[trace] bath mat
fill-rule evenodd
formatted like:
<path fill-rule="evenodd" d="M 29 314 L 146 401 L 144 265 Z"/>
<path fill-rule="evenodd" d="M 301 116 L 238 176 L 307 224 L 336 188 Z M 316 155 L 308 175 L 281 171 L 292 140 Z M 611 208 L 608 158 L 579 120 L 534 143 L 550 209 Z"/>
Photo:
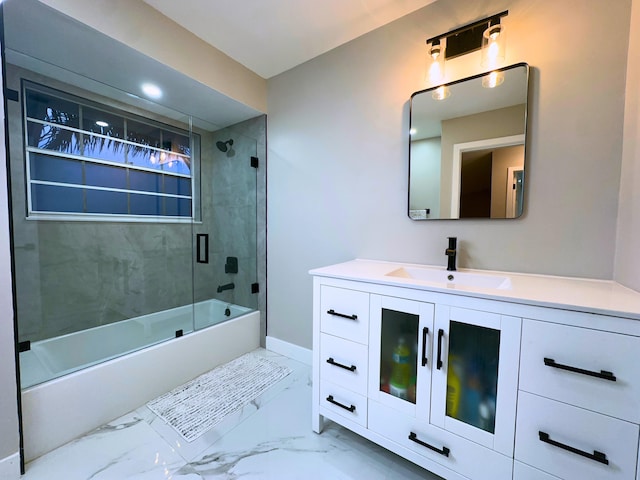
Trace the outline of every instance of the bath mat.
<path fill-rule="evenodd" d="M 251 352 L 218 367 L 175 389 L 147 403 L 147 407 L 171 426 L 188 442 L 192 442 L 208 430 L 218 424 L 228 415 L 240 409 L 252 401 L 277 381 L 287 376 L 291 371 L 288 367 L 280 365 L 254 352 Z"/>

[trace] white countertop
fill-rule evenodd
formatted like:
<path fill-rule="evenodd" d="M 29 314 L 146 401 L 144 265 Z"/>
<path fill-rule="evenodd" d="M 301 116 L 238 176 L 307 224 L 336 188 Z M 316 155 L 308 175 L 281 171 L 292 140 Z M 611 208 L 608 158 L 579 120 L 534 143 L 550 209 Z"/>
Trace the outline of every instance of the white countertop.
<path fill-rule="evenodd" d="M 458 269 L 461 274 L 465 272 L 509 277 L 511 284 L 509 289 L 499 289 L 454 285 L 386 275 L 400 268 L 425 268 L 441 270 L 446 275 L 445 267 L 358 259 L 352 261 L 310 270 L 312 275 L 404 287 L 443 293 L 455 293 L 472 297 L 514 302 L 546 307 L 561 308 L 636 319 L 640 321 L 640 293 L 613 281 L 554 276 L 465 269 Z"/>

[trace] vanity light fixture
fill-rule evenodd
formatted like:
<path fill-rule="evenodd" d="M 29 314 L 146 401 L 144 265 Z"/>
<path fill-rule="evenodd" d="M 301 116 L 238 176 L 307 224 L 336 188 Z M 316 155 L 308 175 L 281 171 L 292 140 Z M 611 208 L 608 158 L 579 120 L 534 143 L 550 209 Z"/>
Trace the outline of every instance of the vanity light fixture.
<path fill-rule="evenodd" d="M 483 32 L 482 41 L 482 51 L 481 64 L 483 67 L 491 69 L 496 68 L 505 60 L 506 40 L 506 32 L 504 27 L 500 22 L 500 17 L 490 19 L 488 28 Z"/>
<path fill-rule="evenodd" d="M 505 43 L 504 27 L 500 22 L 501 18 L 508 15 L 508 10 L 495 15 L 476 21 L 453 30 L 428 39 L 426 43 L 430 46 L 430 56 L 435 60 L 434 53 L 439 53 L 438 58 L 443 55 L 442 62 L 482 49 L 482 66 L 492 69 L 497 67 L 497 62 L 504 61 Z M 444 39 L 446 48 L 442 48 L 441 44 Z M 444 72 L 444 65 L 441 70 Z"/>
<path fill-rule="evenodd" d="M 429 58 L 427 80 L 436 85 L 444 82 L 445 54 L 444 48 L 441 44 L 441 40 L 437 38 L 432 40 L 429 50 Z"/>

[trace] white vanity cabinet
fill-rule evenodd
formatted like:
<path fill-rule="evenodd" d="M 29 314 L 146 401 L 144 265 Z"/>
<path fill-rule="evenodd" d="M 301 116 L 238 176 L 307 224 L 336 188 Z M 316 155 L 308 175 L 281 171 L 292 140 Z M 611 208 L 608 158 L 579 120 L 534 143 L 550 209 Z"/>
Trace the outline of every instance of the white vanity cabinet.
<path fill-rule="evenodd" d="M 516 457 L 518 461 L 547 473 L 562 478 L 636 479 L 640 415 L 640 337 L 527 319 L 523 326 L 519 405 L 517 426 Z M 601 329 L 607 322 L 607 317 L 600 317 L 599 322 Z"/>
<path fill-rule="evenodd" d="M 405 447 L 469 477 L 490 479 L 511 478 L 516 403 L 518 351 L 521 319 L 488 312 L 372 294 L 370 306 L 369 369 L 369 429 Z M 410 373 L 407 388 L 398 388 L 394 384 L 394 368 L 398 366 L 398 348 L 409 353 Z M 492 468 L 477 469 L 479 462 Z"/>
<path fill-rule="evenodd" d="M 517 380 L 521 319 L 485 310 L 459 307 L 458 296 L 430 296 L 427 292 L 378 286 L 327 278 L 315 278 L 314 377 L 314 431 L 321 432 L 323 417 L 329 418 L 445 477 L 496 480 L 512 478 Z M 404 373 L 402 382 L 394 382 L 394 370 L 399 364 Z"/>
<path fill-rule="evenodd" d="M 437 268 L 360 260 L 314 270 L 313 430 L 320 433 L 326 417 L 447 479 L 517 480 L 598 479 L 640 480 L 640 295 L 611 282 L 509 274 L 505 289 L 438 284 L 437 275 L 422 276 L 431 282 L 415 280 L 417 268 Z M 484 280 L 497 272 L 482 272 Z M 398 276 L 399 270 L 414 276 Z"/>

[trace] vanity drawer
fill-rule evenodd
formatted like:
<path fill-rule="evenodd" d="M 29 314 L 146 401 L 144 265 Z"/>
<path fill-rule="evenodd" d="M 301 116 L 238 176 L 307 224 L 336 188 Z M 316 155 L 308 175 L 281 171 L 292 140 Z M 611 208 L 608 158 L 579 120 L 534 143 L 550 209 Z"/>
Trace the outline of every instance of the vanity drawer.
<path fill-rule="evenodd" d="M 521 391 L 519 395 L 516 434 L 515 459 L 563 479 L 595 479 L 604 480 L 623 479 L 627 480 L 635 477 L 638 448 L 638 439 L 640 431 L 638 425 Z"/>
<path fill-rule="evenodd" d="M 514 465 L 514 473 L 513 480 L 558 480 L 559 477 L 554 476 L 535 468 L 515 460 Z"/>
<path fill-rule="evenodd" d="M 320 343 L 320 376 L 322 381 L 328 380 L 335 384 L 363 395 L 366 395 L 367 387 L 367 377 L 368 351 L 366 346 L 327 334 L 321 334 Z"/>
<path fill-rule="evenodd" d="M 369 310 L 369 293 L 323 285 L 321 289 L 321 297 L 320 301 L 321 311 L 321 331 L 327 333 L 363 344 L 367 344 L 368 338 Z"/>
<path fill-rule="evenodd" d="M 320 388 L 320 406 L 328 410 L 360 425 L 367 428 L 367 398 L 364 396 L 327 381 L 321 381 Z"/>
<path fill-rule="evenodd" d="M 640 362 L 640 338 L 631 336 L 525 319 L 523 323 L 520 380 L 520 389 L 582 407 L 636 423 L 640 423 L 640 376 L 636 373 Z"/>
<path fill-rule="evenodd" d="M 369 429 L 406 448 L 422 456 L 454 470 L 464 476 L 476 480 L 499 480 L 512 478 L 513 460 L 501 454 L 420 420 L 378 403 L 370 400 L 369 409 Z M 436 452 L 422 443 L 427 444 L 441 452 Z M 413 440 L 409 438 L 413 432 Z"/>

